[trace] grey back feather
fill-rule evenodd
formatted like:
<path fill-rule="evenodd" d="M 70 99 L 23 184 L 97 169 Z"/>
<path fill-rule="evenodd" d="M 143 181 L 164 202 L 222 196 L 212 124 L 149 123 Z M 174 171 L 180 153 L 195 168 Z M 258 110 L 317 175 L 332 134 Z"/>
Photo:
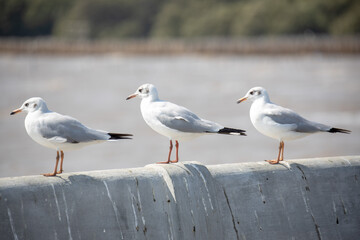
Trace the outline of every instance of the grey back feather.
<path fill-rule="evenodd" d="M 284 108 L 283 107 L 281 111 L 271 111 L 265 114 L 265 116 L 267 116 L 271 118 L 274 122 L 281 124 L 294 124 L 294 126 L 296 126 L 293 130 L 293 131 L 305 133 L 312 133 L 320 131 L 327 131 L 332 127 L 330 127 L 326 125 L 311 121 L 308 120 L 302 117 L 298 114 L 291 110 Z"/>
<path fill-rule="evenodd" d="M 173 111 L 166 111 L 166 114 L 158 114 L 157 119 L 164 125 L 168 127 L 179 131 L 193 133 L 198 133 L 211 132 L 215 133 L 223 127 L 216 123 L 203 119 L 199 118 L 198 116 L 187 109 L 183 107 L 171 103 Z"/>
<path fill-rule="evenodd" d="M 46 128 L 39 128 L 40 133 L 43 137 L 48 139 L 58 137 L 66 139 L 66 142 L 72 143 L 87 142 L 97 140 L 107 140 L 109 137 L 106 132 L 94 130 L 89 128 L 85 126 L 77 120 L 71 117 L 58 114 L 55 119 L 53 114 L 50 121 L 46 121 L 46 118 L 44 119 L 46 122 Z"/>

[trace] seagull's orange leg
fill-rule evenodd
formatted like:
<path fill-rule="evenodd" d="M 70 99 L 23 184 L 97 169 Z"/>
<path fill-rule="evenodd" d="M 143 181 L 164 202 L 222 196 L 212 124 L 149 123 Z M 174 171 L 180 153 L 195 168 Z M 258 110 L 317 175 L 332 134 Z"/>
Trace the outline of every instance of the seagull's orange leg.
<path fill-rule="evenodd" d="M 173 146 L 172 141 L 173 140 L 170 140 L 170 144 L 168 157 L 168 161 L 164 162 L 157 162 L 157 164 L 166 164 L 170 163 L 170 159 Z"/>
<path fill-rule="evenodd" d="M 61 174 L 63 171 L 63 165 L 64 153 L 61 149 L 60 153 L 61 153 L 60 170 L 58 172 L 57 170 L 57 174 Z"/>
<path fill-rule="evenodd" d="M 283 154 L 284 156 L 284 143 L 285 142 L 281 141 L 282 145 L 282 149 L 281 154 L 280 161 L 283 161 L 284 158 Z"/>
<path fill-rule="evenodd" d="M 60 156 L 59 155 L 59 151 L 57 151 L 57 154 L 55 168 L 53 173 L 42 174 L 45 176 L 56 176 L 57 172 L 57 168 Z"/>
<path fill-rule="evenodd" d="M 176 149 L 176 160 L 172 161 L 169 162 L 173 163 L 177 163 L 179 159 L 178 157 L 178 153 L 179 145 L 178 141 L 176 139 L 176 145 L 175 143 Z"/>
<path fill-rule="evenodd" d="M 270 163 L 271 164 L 278 164 L 280 160 L 281 162 L 283 159 L 283 153 L 284 143 L 285 142 L 281 141 L 279 147 L 279 151 L 278 156 L 276 160 L 265 160 L 265 161 Z"/>

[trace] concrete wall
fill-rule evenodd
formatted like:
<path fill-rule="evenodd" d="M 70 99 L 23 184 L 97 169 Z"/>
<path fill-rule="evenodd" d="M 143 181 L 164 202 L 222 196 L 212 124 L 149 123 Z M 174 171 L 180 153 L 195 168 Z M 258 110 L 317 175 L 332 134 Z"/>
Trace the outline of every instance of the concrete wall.
<path fill-rule="evenodd" d="M 41 176 L 35 176 L 0 179 L 0 239 L 170 239 L 360 239 L 360 156 L 287 161 L 275 166 L 263 162 L 206 166 L 196 162 L 188 162 L 166 165 L 149 165 L 143 168 L 62 174 L 58 177 L 48 178 Z"/>

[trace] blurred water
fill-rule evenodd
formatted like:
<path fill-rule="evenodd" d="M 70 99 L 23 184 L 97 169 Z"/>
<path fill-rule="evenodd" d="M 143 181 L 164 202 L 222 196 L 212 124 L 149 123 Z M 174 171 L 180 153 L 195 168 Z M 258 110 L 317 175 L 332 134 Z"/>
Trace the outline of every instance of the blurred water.
<path fill-rule="evenodd" d="M 225 126 L 246 129 L 248 137 L 210 135 L 180 144 L 180 161 L 199 161 L 205 164 L 214 164 L 253 161 L 276 158 L 279 143 L 258 133 L 251 124 L 248 113 L 251 104 L 247 102 L 236 104 L 236 100 L 244 95 L 252 86 L 263 86 L 267 89 L 273 102 L 293 109 L 312 120 L 338 127 L 353 130 L 352 134 L 318 134 L 302 139 L 285 143 L 285 159 L 345 155 L 356 155 L 360 153 L 360 56 L 309 55 L 299 56 L 123 56 L 108 55 L 76 56 L 18 55 L 0 55 L 0 177 L 38 174 L 52 171 L 55 163 L 56 151 L 43 147 L 32 141 L 26 133 L 24 126 L 25 114 L 9 115 L 12 110 L 19 107 L 28 97 L 41 96 L 46 100 L 50 109 L 57 112 L 73 116 L 92 128 L 124 133 L 134 133 L 134 139 L 95 145 L 75 151 L 65 153 L 64 168 L 66 172 L 134 167 L 138 167 L 167 159 L 169 140 L 150 129 L 143 121 L 140 111 L 140 99 L 125 101 L 126 97 L 134 92 L 140 84 L 149 82 L 157 86 L 160 98 L 171 101 L 189 108 L 203 118 L 218 122 Z"/>

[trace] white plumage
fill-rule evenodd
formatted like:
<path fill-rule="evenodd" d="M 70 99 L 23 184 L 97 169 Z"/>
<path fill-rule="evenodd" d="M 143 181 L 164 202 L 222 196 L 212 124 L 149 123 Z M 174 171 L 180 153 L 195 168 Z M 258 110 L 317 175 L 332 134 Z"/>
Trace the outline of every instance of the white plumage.
<path fill-rule="evenodd" d="M 237 135 L 245 135 L 245 131 L 239 129 L 227 128 L 217 123 L 207 120 L 201 118 L 186 108 L 167 101 L 164 101 L 159 99 L 157 90 L 153 84 L 144 84 L 138 88 L 135 93 L 129 96 L 127 100 L 138 96 L 142 98 L 141 105 L 141 113 L 146 123 L 156 132 L 169 138 L 170 142 L 170 148 L 168 160 L 169 161 L 161 163 L 178 162 L 178 141 L 183 141 L 192 139 L 199 136 L 214 133 Z M 172 148 L 172 140 L 176 140 L 176 161 L 170 161 L 170 157 Z"/>
<path fill-rule="evenodd" d="M 78 149 L 87 145 L 112 140 L 125 139 L 133 135 L 129 134 L 110 133 L 100 130 L 95 130 L 87 127 L 74 118 L 50 111 L 42 98 L 36 97 L 26 100 L 20 108 L 13 111 L 11 115 L 24 111 L 28 113 L 25 119 L 25 127 L 28 134 L 33 140 L 43 146 L 57 150 L 57 159 L 54 173 L 43 174 L 47 176 L 53 176 L 63 171 L 62 166 L 64 156 L 63 151 Z M 60 171 L 57 171 L 57 166 L 59 159 L 59 152 L 61 152 L 61 156 Z"/>
<path fill-rule="evenodd" d="M 268 162 L 274 164 L 283 160 L 284 144 L 284 140 L 292 140 L 304 137 L 317 132 L 329 132 L 333 133 L 337 132 L 346 133 L 350 133 L 350 130 L 335 128 L 319 123 L 307 120 L 292 110 L 282 107 L 271 102 L 267 91 L 261 87 L 255 87 L 250 89 L 245 96 L 236 102 L 240 103 L 246 100 L 253 101 L 250 110 L 250 118 L 253 125 L 259 132 L 269 137 L 279 140 L 280 144 L 278 158 L 275 160 L 268 160 Z"/>

